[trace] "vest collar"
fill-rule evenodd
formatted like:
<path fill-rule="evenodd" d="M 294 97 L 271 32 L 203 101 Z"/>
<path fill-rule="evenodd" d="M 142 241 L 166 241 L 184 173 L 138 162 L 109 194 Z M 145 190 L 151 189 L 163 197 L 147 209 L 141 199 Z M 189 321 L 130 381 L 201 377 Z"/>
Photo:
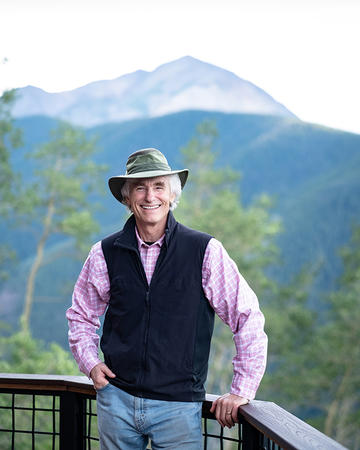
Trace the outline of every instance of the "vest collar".
<path fill-rule="evenodd" d="M 174 217 L 171 211 L 169 211 L 168 215 L 167 222 L 165 230 L 165 237 L 164 241 L 168 247 L 169 244 L 169 241 L 172 235 L 177 224 L 177 222 Z"/>
<path fill-rule="evenodd" d="M 138 252 L 138 245 L 135 230 L 135 226 L 136 224 L 134 215 L 132 214 L 125 224 L 122 230 L 119 235 L 114 242 L 114 246 L 124 247 Z M 174 217 L 171 211 L 169 211 L 166 224 L 165 233 L 164 243 L 167 247 L 169 245 L 169 241 L 174 230 L 177 224 L 177 222 Z"/>

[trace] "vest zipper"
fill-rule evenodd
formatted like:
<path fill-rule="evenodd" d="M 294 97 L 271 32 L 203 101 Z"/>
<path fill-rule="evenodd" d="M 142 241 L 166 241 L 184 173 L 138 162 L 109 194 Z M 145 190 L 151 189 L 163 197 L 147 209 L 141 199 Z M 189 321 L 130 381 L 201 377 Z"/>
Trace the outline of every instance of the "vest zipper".
<path fill-rule="evenodd" d="M 142 365 L 139 378 L 138 383 L 140 390 L 138 393 L 139 397 L 143 397 L 142 385 L 144 378 L 144 372 L 146 368 L 147 345 L 148 341 L 149 330 L 150 314 L 150 302 L 149 297 L 150 293 L 150 289 L 142 263 L 139 255 L 136 251 L 136 257 L 139 271 L 143 280 L 145 288 L 146 288 L 145 301 L 146 312 L 145 325 L 143 344 L 142 361 Z"/>
<path fill-rule="evenodd" d="M 150 291 L 151 283 L 150 281 L 150 285 L 147 280 L 143 265 L 140 257 L 138 253 L 136 253 L 139 270 L 142 276 L 144 283 L 146 287 L 145 302 L 146 310 L 145 329 L 144 334 L 142 360 L 142 369 L 140 373 L 139 382 L 139 386 L 141 390 L 144 378 L 144 373 L 146 369 L 147 365 L 147 350 L 149 333 L 150 317 L 150 311 L 151 307 L 150 302 Z M 163 259 L 163 248 L 162 248 L 155 266 L 151 281 L 154 281 L 153 280 L 154 276 L 158 270 L 158 268 L 161 263 Z M 143 392 L 141 391 L 137 394 L 141 397 L 143 396 Z"/>
<path fill-rule="evenodd" d="M 145 371 L 147 365 L 146 362 L 147 351 L 147 347 L 149 332 L 150 312 L 150 306 L 149 295 L 150 293 L 148 289 L 146 293 L 146 298 L 145 300 L 147 312 L 146 320 L 146 324 L 144 340 L 144 344 L 143 361 L 143 367 Z"/>

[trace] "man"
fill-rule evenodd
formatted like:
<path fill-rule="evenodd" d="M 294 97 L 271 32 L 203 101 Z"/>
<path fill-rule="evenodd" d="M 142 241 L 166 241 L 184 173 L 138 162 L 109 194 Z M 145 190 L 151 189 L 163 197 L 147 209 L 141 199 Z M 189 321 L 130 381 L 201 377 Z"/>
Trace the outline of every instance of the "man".
<path fill-rule="evenodd" d="M 224 395 L 214 402 L 211 409 L 222 426 L 232 427 L 237 421 L 238 407 L 253 399 L 265 369 L 267 340 L 263 328 L 264 320 L 256 297 L 219 241 L 206 234 L 189 229 L 176 221 L 171 211 L 176 207 L 188 175 L 188 169 L 172 171 L 164 155 L 156 149 L 141 149 L 128 157 L 126 174 L 110 178 L 109 187 L 115 198 L 128 207 L 132 214 L 121 231 L 104 239 L 93 246 L 75 285 L 72 307 L 66 312 L 69 323 L 69 344 L 80 369 L 92 379 L 97 393 L 97 409 L 101 449 L 145 449 L 149 438 L 153 448 L 202 449 L 201 420 L 201 404 L 205 396 L 204 383 L 206 379 L 209 353 L 215 311 L 234 333 L 236 355 L 233 361 L 234 375 L 230 393 Z M 100 317 L 106 311 L 101 342 L 105 363 L 99 360 L 97 330 Z"/>

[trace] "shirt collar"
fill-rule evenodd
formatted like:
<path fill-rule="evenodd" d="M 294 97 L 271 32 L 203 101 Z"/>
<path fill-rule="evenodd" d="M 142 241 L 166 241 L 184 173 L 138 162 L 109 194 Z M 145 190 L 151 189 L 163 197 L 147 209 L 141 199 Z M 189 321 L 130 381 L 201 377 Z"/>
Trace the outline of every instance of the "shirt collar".
<path fill-rule="evenodd" d="M 139 234 L 136 225 L 135 227 L 135 231 L 138 244 L 139 252 L 141 247 L 149 248 L 150 246 L 144 242 L 141 238 Z M 156 245 L 160 247 L 162 246 L 165 236 L 165 234 L 163 234 L 157 241 L 152 244 L 152 245 Z"/>

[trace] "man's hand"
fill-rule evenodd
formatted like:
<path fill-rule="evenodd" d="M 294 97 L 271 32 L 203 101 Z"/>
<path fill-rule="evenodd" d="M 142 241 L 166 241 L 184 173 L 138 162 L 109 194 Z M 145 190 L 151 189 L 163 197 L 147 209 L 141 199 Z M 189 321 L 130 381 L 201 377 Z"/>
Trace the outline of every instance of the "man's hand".
<path fill-rule="evenodd" d="M 93 381 L 95 389 L 98 390 L 100 389 L 109 383 L 109 382 L 106 378 L 106 376 L 113 378 L 116 376 L 108 367 L 105 363 L 100 363 L 95 366 L 91 369 L 90 376 Z"/>
<path fill-rule="evenodd" d="M 234 394 L 227 393 L 219 398 L 213 402 L 210 412 L 215 414 L 217 420 L 222 427 L 227 427 L 232 428 L 238 421 L 238 410 L 239 406 L 247 404 L 249 400 L 242 397 Z"/>

